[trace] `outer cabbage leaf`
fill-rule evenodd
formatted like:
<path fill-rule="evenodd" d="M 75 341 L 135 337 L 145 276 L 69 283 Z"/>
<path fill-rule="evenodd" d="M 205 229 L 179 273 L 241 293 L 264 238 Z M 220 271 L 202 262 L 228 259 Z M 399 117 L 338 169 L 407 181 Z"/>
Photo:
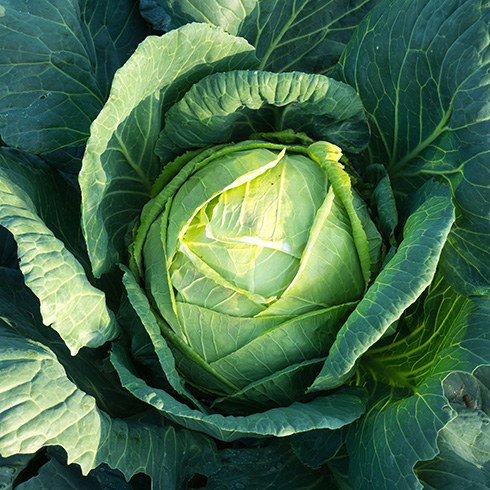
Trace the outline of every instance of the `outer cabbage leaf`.
<path fill-rule="evenodd" d="M 73 355 L 83 346 L 99 346 L 118 335 L 118 327 L 113 314 L 106 306 L 104 293 L 92 286 L 89 282 L 81 264 L 70 251 L 78 248 L 78 194 L 75 188 L 68 185 L 56 171 L 51 169 L 38 158 L 12 149 L 0 148 L 0 223 L 11 232 L 17 243 L 17 252 L 26 283 L 40 299 L 44 324 L 52 326 L 61 336 Z M 61 215 L 62 209 L 72 221 Z M 48 226 L 58 231 L 57 237 Z"/>
<path fill-rule="evenodd" d="M 100 113 L 91 128 L 91 136 L 88 142 L 79 179 L 82 192 L 83 216 L 83 228 L 95 277 L 112 269 L 118 261 L 124 261 L 126 254 L 125 236 L 144 204 L 149 199 L 152 184 L 160 172 L 160 164 L 153 151 L 154 145 L 161 128 L 162 116 L 171 104 L 185 93 L 194 82 L 213 72 L 242 68 L 254 68 L 257 63 L 252 47 L 244 40 L 228 35 L 220 29 L 198 24 L 191 24 L 160 37 L 148 37 L 115 76 L 109 100 Z"/>
<path fill-rule="evenodd" d="M 224 488 L 264 490 L 270 489 L 279 490 L 319 490 L 337 488 L 331 474 L 325 468 L 314 471 L 302 465 L 291 451 L 286 441 L 280 440 L 273 440 L 266 444 L 256 447 L 252 446 L 235 449 L 225 449 L 219 452 L 224 463 L 220 471 L 210 477 L 203 490 L 219 490 Z"/>
<path fill-rule="evenodd" d="M 148 27 L 140 17 L 135 3 L 129 0 L 111 0 L 103 3 L 92 0 L 46 0 L 42 2 L 30 2 L 26 0 L 1 0 L 0 5 L 0 51 L 3 62 L 0 71 L 0 133 L 7 144 L 35 153 L 49 151 L 66 146 L 76 146 L 84 143 L 88 136 L 90 124 L 104 104 L 114 72 L 128 57 L 148 32 Z"/>
<path fill-rule="evenodd" d="M 0 226 L 0 265 L 5 267 L 14 268 L 18 268 L 17 246 L 13 236 L 6 228 Z"/>
<path fill-rule="evenodd" d="M 369 139 L 369 132 L 361 102 L 354 90 L 347 85 L 321 75 L 293 72 L 280 74 L 260 71 L 236 71 L 228 73 L 221 73 L 210 76 L 197 83 L 168 111 L 164 128 L 158 139 L 156 151 L 164 164 L 187 149 L 245 139 L 254 133 L 280 131 L 292 128 L 297 132 L 304 131 L 312 138 L 331 142 L 348 151 L 359 152 L 365 148 Z"/>
<path fill-rule="evenodd" d="M 457 373 L 451 374 L 444 382 L 444 389 L 452 407 L 458 415 L 445 426 L 439 434 L 437 442 L 440 452 L 438 456 L 432 460 L 417 464 L 416 473 L 419 479 L 424 483 L 424 487 L 431 490 L 443 486 L 449 490 L 455 490 L 486 489 L 490 488 L 490 421 L 489 412 L 490 390 L 478 380 L 483 375 L 488 386 L 488 372 L 482 373 L 482 369 L 477 369 L 474 376 Z"/>
<path fill-rule="evenodd" d="M 220 26 L 228 32 L 245 38 L 256 47 L 258 56 L 261 61 L 260 68 L 278 72 L 292 70 L 298 70 L 306 72 L 324 73 L 334 65 L 354 30 L 363 17 L 375 4 L 375 0 L 301 0 L 284 2 L 279 0 L 243 0 L 235 2 L 225 2 L 218 0 L 141 0 L 142 14 L 158 28 L 174 28 L 192 21 L 205 22 L 215 26 Z"/>
<path fill-rule="evenodd" d="M 14 483 L 23 470 L 24 471 L 33 457 L 33 455 L 15 455 L 8 458 L 0 457 L 0 482 L 2 485 L 2 490 L 12 490 Z"/>
<path fill-rule="evenodd" d="M 103 490 L 103 488 L 94 476 L 90 475 L 84 476 L 82 475 L 78 466 L 74 465 L 65 465 L 62 459 L 50 454 L 47 458 L 47 463 L 43 464 L 34 477 L 15 486 L 18 490 Z M 131 487 L 121 487 L 121 490 L 132 490 Z"/>
<path fill-rule="evenodd" d="M 144 420 L 133 416 L 131 421 L 112 418 L 97 406 L 96 399 L 82 391 L 72 382 L 91 375 L 91 383 L 104 391 L 104 386 L 97 382 L 105 376 L 99 372 L 91 373 L 81 358 L 77 365 L 80 372 L 74 370 L 68 375 L 54 352 L 41 342 L 32 340 L 18 333 L 31 334 L 35 337 L 42 338 L 43 326 L 37 311 L 19 310 L 16 301 L 22 301 L 24 306 L 35 306 L 32 293 L 27 290 L 10 291 L 8 287 L 19 271 L 0 269 L 2 298 L 10 298 L 9 307 L 6 307 L 7 299 L 0 304 L 0 335 L 2 343 L 0 354 L 0 428 L 0 453 L 4 458 L 16 454 L 31 454 L 46 446 L 61 446 L 66 451 L 68 464 L 76 463 L 80 466 L 83 476 L 103 462 L 121 471 L 127 479 L 141 471 L 152 477 L 154 488 L 164 488 L 177 489 L 198 470 L 204 475 L 218 470 L 213 444 L 206 436 L 159 425 L 159 417 Z M 65 478 L 73 482 L 71 469 L 44 468 L 54 479 Z M 57 350 L 56 340 L 44 339 Z M 85 379 L 82 384 L 90 384 Z"/>
<path fill-rule="evenodd" d="M 361 357 L 368 349 L 384 335 L 387 330 L 420 295 L 433 279 L 441 251 L 454 220 L 454 209 L 452 205 L 448 186 L 430 182 L 421 192 L 428 188 L 430 197 L 421 204 L 408 219 L 403 230 L 404 235 L 403 240 L 395 254 L 384 267 L 357 307 L 340 330 L 322 370 L 310 389 L 315 390 L 331 389 L 341 385 L 351 376 Z"/>
<path fill-rule="evenodd" d="M 349 43 L 333 75 L 352 85 L 360 95 L 371 122 L 372 137 L 369 147 L 369 161 L 386 165 L 396 192 L 401 200 L 426 180 L 434 176 L 451 184 L 458 210 L 456 224 L 449 237 L 441 258 L 441 267 L 451 284 L 462 294 L 483 294 L 490 291 L 490 253 L 487 245 L 490 237 L 490 173 L 489 169 L 490 93 L 488 74 L 490 55 L 488 28 L 490 20 L 490 6 L 486 0 L 449 0 L 442 3 L 437 0 L 382 0 L 366 17 Z"/>
<path fill-rule="evenodd" d="M 148 408 L 139 402 L 120 386 L 117 376 L 105 358 L 106 354 L 104 349 L 82 349 L 76 356 L 72 356 L 67 347 L 56 331 L 43 325 L 39 307 L 39 300 L 24 283 L 22 274 L 19 270 L 0 267 L 0 278 L 3 284 L 0 297 L 0 318 L 5 318 L 13 330 L 22 336 L 41 343 L 51 349 L 66 371 L 69 378 L 76 381 L 77 387 L 96 399 L 97 406 L 115 418 L 137 415 Z"/>
<path fill-rule="evenodd" d="M 446 378 L 456 372 L 472 374 L 479 366 L 490 364 L 490 339 L 488 329 L 490 306 L 489 297 L 464 298 L 455 293 L 439 274 L 429 288 L 425 301 L 421 302 L 394 338 L 386 339 L 385 344 L 369 350 L 362 361 L 358 384 L 362 384 L 368 378 L 375 379 L 378 386 L 369 388 L 373 394 L 373 401 L 369 410 L 360 422 L 354 425 L 349 433 L 347 442 L 350 458 L 350 481 L 355 489 L 381 488 L 414 489 L 422 488 L 413 469 L 418 460 L 432 460 L 438 454 L 438 432 L 457 414 L 452 410 L 448 410 L 448 392 L 442 388 Z M 468 443 L 480 426 L 473 420 L 466 431 Z M 481 438 L 473 453 L 483 455 L 487 444 Z M 464 401 L 471 393 L 462 383 L 460 396 Z M 459 444 L 467 453 L 471 448 L 466 444 Z M 444 442 L 440 445 L 444 453 Z"/>
<path fill-rule="evenodd" d="M 345 442 L 345 437 L 348 429 L 348 425 L 338 430 L 330 430 L 326 429 L 307 432 L 300 434 L 293 435 L 290 440 L 292 449 L 298 458 L 306 465 L 313 469 L 316 469 L 328 462 L 333 460 Z"/>

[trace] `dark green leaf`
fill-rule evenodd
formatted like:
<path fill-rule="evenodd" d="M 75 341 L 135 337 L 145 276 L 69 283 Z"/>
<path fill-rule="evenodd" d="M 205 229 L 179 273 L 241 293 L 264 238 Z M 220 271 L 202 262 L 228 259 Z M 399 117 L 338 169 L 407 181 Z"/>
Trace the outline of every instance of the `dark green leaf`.
<path fill-rule="evenodd" d="M 296 434 L 291 437 L 291 446 L 295 454 L 302 463 L 314 469 L 318 468 L 333 459 L 337 454 L 341 447 L 344 443 L 347 426 L 337 430 L 329 430 L 327 429 L 311 431 L 300 434 Z"/>
<path fill-rule="evenodd" d="M 350 471 L 350 481 L 355 489 L 370 489 L 372 484 L 381 489 L 422 489 L 413 470 L 417 461 L 434 459 L 438 452 L 438 433 L 456 413 L 448 408 L 449 402 L 459 396 L 460 404 L 475 402 L 471 389 L 460 391 L 461 383 L 456 383 L 457 391 L 456 395 L 448 393 L 449 387 L 443 390 L 443 382 L 451 373 L 458 372 L 471 374 L 478 366 L 490 363 L 490 337 L 488 326 L 490 315 L 490 301 L 485 297 L 470 299 L 459 296 L 439 275 L 430 288 L 424 303 L 425 314 L 418 313 L 407 326 L 399 331 L 394 338 L 386 340 L 384 345 L 370 349 L 360 364 L 365 378 L 376 379 L 377 388 L 369 388 L 373 395 L 373 401 L 368 412 L 349 434 L 348 443 L 351 464 Z M 470 439 L 480 430 L 473 420 L 465 431 Z M 475 452 L 486 451 L 482 441 L 474 444 Z M 468 444 L 460 444 L 460 450 L 469 451 Z M 457 449 L 453 442 L 452 450 Z M 449 431 L 444 439 L 448 440 Z"/>
<path fill-rule="evenodd" d="M 0 7 L 0 50 L 3 61 L 0 70 L 0 133 L 7 144 L 34 153 L 46 152 L 66 146 L 78 146 L 86 141 L 90 124 L 104 104 L 114 72 L 127 58 L 147 33 L 147 27 L 138 15 L 137 6 L 129 0 L 112 0 L 108 2 L 97 2 L 93 0 L 46 0 L 42 2 L 30 2 L 26 0 L 2 0 Z"/>
<path fill-rule="evenodd" d="M 12 234 L 4 227 L 0 227 L 0 266 L 5 267 L 14 268 L 18 268 L 17 247 L 14 239 Z"/>
<path fill-rule="evenodd" d="M 441 453 L 432 460 L 417 464 L 415 470 L 418 477 L 424 484 L 424 488 L 430 490 L 442 487 L 449 490 L 482 490 L 490 488 L 490 425 L 489 410 L 490 392 L 479 380 L 477 376 L 481 375 L 481 369 L 477 369 L 474 376 L 457 372 L 449 376 L 444 382 L 444 388 L 451 405 L 456 410 L 457 415 L 439 434 L 437 442 Z"/>
<path fill-rule="evenodd" d="M 372 133 L 368 156 L 371 162 L 384 164 L 389 171 L 395 190 L 401 200 L 431 176 L 451 183 L 458 209 L 458 218 L 441 257 L 441 267 L 453 286 L 462 294 L 483 294 L 490 291 L 490 254 L 488 245 L 490 234 L 490 173 L 489 169 L 490 147 L 490 87 L 488 81 L 490 42 L 488 27 L 490 20 L 490 5 L 484 0 L 382 0 L 366 17 L 349 43 L 335 72 L 335 76 L 353 86 L 359 93 L 369 117 Z"/>
<path fill-rule="evenodd" d="M 324 469 L 314 470 L 302 465 L 291 451 L 286 441 L 270 441 L 262 446 L 252 447 L 245 447 L 238 449 L 226 449 L 219 452 L 223 462 L 221 470 L 210 477 L 204 490 L 288 490 L 292 489 L 299 490 L 311 490 L 336 489 L 335 483 L 329 472 Z"/>
<path fill-rule="evenodd" d="M 67 465 L 60 461 L 56 457 L 51 456 L 46 464 L 43 465 L 35 476 L 15 487 L 20 490 L 104 490 L 97 479 L 90 475 L 83 476 L 78 465 Z M 130 486 L 129 488 L 120 490 L 131 490 Z"/>
<path fill-rule="evenodd" d="M 159 0 L 161 10 L 153 9 L 158 25 L 174 28 L 189 22 L 198 21 L 221 27 L 232 34 L 243 37 L 256 47 L 261 64 L 260 68 L 279 72 L 291 70 L 298 70 L 306 72 L 324 73 L 336 63 L 352 33 L 366 13 L 374 6 L 376 0 L 304 0 L 294 1 L 266 0 L 242 0 L 238 2 L 222 2 L 218 0 Z"/>
<path fill-rule="evenodd" d="M 33 455 L 27 454 L 24 455 L 20 454 L 18 455 L 14 455 L 7 458 L 0 457 L 0 488 L 3 490 L 10 490 L 14 488 L 14 483 L 19 476 L 19 475 L 29 464 L 33 457 Z"/>

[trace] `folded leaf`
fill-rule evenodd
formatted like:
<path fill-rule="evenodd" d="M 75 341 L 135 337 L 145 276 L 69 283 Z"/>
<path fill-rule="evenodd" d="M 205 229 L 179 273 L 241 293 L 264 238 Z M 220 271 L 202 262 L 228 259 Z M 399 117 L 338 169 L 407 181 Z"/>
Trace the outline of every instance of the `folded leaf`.
<path fill-rule="evenodd" d="M 440 254 L 454 219 L 454 212 L 448 187 L 430 183 L 432 190 L 429 197 L 408 219 L 404 228 L 404 238 L 392 259 L 387 263 L 354 311 L 340 330 L 322 370 L 310 389 L 314 391 L 334 388 L 341 385 L 350 377 L 360 358 L 372 345 L 380 339 L 387 330 L 420 295 L 433 279 Z"/>
<path fill-rule="evenodd" d="M 244 40 L 233 37 L 219 29 L 204 25 L 193 24 L 159 37 L 149 37 L 142 42 L 128 62 L 115 75 L 109 100 L 91 127 L 91 136 L 88 142 L 80 175 L 83 209 L 83 226 L 93 270 L 96 277 L 114 268 L 126 255 L 125 236 L 144 204 L 149 200 L 152 184 L 161 171 L 160 163 L 152 150 L 161 128 L 162 116 L 175 99 L 179 98 L 195 81 L 212 72 L 241 68 L 253 68 L 256 64 L 253 48 Z"/>
<path fill-rule="evenodd" d="M 60 335 L 74 356 L 82 346 L 96 347 L 117 336 L 118 328 L 114 315 L 107 307 L 104 293 L 91 285 L 81 264 L 67 248 L 61 239 L 75 247 L 79 243 L 73 243 L 78 230 L 78 211 L 74 206 L 79 200 L 73 201 L 72 196 L 77 194 L 75 189 L 68 186 L 57 172 L 48 167 L 37 157 L 1 147 L 0 156 L 0 223 L 11 232 L 17 243 L 17 252 L 26 283 L 39 299 L 44 323 L 53 327 Z M 56 237 L 43 220 L 59 225 L 60 237 Z M 62 208 L 72 221 L 61 218 L 58 214 Z M 58 223 L 66 223 L 65 228 Z"/>

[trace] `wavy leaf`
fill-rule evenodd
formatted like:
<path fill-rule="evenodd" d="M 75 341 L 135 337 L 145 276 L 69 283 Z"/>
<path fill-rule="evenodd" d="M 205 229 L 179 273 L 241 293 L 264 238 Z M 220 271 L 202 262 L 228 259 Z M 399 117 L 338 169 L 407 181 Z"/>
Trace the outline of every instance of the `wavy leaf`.
<path fill-rule="evenodd" d="M 160 163 L 153 150 L 156 139 L 161 129 L 162 115 L 174 101 L 179 99 L 195 81 L 213 72 L 241 68 L 253 68 L 256 64 L 253 49 L 245 40 L 232 37 L 219 29 L 204 25 L 192 24 L 171 32 L 161 37 L 149 37 L 142 42 L 133 55 L 114 77 L 110 98 L 91 127 L 91 136 L 88 142 L 79 179 L 82 191 L 83 227 L 95 277 L 112 270 L 118 261 L 125 261 L 126 254 L 125 237 L 131 225 L 150 196 L 151 187 L 161 170 Z"/>
<path fill-rule="evenodd" d="M 369 133 L 361 101 L 351 87 L 324 76 L 298 72 L 276 73 L 261 71 L 235 71 L 228 73 L 220 73 L 206 78 L 195 84 L 167 113 L 165 126 L 157 142 L 156 151 L 164 163 L 187 149 L 245 139 L 254 133 L 276 131 L 292 128 L 296 131 L 304 131 L 316 139 L 324 139 L 337 145 L 346 150 L 357 152 L 365 148 L 369 139 Z"/>
<path fill-rule="evenodd" d="M 0 376 L 2 380 L 0 402 L 0 453 L 5 457 L 17 454 L 31 454 L 45 446 L 59 445 L 66 451 L 68 464 L 77 463 L 85 476 L 92 469 L 103 463 L 120 470 L 127 479 L 139 472 L 144 472 L 152 478 L 154 488 L 178 489 L 198 468 L 200 473 L 214 472 L 217 468 L 213 444 L 207 437 L 187 431 L 153 425 L 151 421 L 111 419 L 106 413 L 98 409 L 93 398 L 82 391 L 68 379 L 63 368 L 52 351 L 41 344 L 15 334 L 2 319 L 0 327 L 0 335 L 3 347 L 0 353 Z"/>
<path fill-rule="evenodd" d="M 77 246 L 75 237 L 78 231 L 78 211 L 75 206 L 78 202 L 76 190 L 67 185 L 56 171 L 52 170 L 36 157 L 13 150 L 0 148 L 0 223 L 11 232 L 17 243 L 17 252 L 26 283 L 39 299 L 44 323 L 53 327 L 61 336 L 74 356 L 82 346 L 99 346 L 118 335 L 118 327 L 113 314 L 106 306 L 104 293 L 91 285 L 80 263 L 67 248 L 64 242 Z M 44 220 L 60 231 L 60 239 L 55 236 Z M 72 220 L 71 222 L 58 213 L 62 208 Z"/>

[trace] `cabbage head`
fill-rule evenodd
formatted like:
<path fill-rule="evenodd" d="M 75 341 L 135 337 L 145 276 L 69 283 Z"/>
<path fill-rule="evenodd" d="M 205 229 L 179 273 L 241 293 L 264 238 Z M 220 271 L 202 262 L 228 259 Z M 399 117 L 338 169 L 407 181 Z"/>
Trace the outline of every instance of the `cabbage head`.
<path fill-rule="evenodd" d="M 365 203 L 351 186 L 349 176 L 340 163 L 342 152 L 336 145 L 321 141 L 305 146 L 284 145 L 248 139 L 238 144 L 225 145 L 202 152 L 183 165 L 178 174 L 157 192 L 150 210 L 151 220 L 140 233 L 141 255 L 136 256 L 143 282 L 159 325 L 175 356 L 178 368 L 195 388 L 218 399 L 215 406 L 242 405 L 245 411 L 288 404 L 304 398 L 305 391 L 318 373 L 338 330 L 368 287 L 372 274 L 377 272 L 382 240 Z"/>

